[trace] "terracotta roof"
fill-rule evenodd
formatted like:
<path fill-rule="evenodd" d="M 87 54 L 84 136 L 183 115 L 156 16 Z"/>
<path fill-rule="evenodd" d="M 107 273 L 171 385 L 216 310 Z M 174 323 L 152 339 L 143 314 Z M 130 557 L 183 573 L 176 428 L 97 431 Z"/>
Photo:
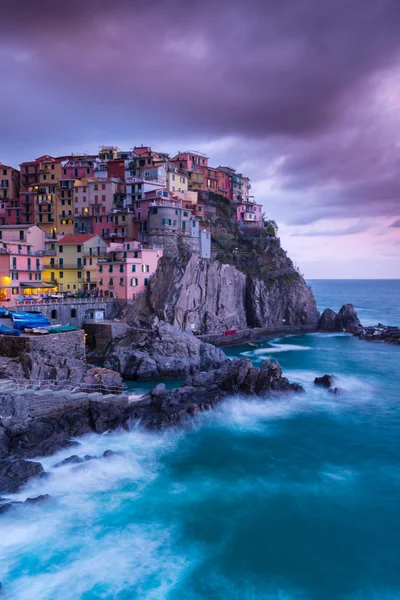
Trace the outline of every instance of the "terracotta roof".
<path fill-rule="evenodd" d="M 67 235 L 62 238 L 58 240 L 58 243 L 67 244 L 77 244 L 84 243 L 89 240 L 98 236 L 95 234 L 70 234 L 72 235 Z"/>

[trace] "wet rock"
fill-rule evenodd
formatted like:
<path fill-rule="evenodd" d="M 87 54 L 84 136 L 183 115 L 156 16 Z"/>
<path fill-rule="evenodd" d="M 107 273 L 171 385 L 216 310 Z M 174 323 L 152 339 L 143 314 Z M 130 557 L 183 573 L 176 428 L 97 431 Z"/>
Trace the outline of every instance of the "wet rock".
<path fill-rule="evenodd" d="M 13 461 L 9 460 L 0 460 L 0 491 L 4 493 L 14 493 L 19 491 L 31 478 L 39 476 L 44 473 L 43 467 L 40 463 L 21 460 L 17 460 Z"/>
<path fill-rule="evenodd" d="M 0 506 L 0 514 L 4 514 L 19 505 L 33 505 L 40 504 L 49 500 L 52 497 L 48 494 L 44 494 L 37 497 L 31 498 L 27 498 L 24 502 L 16 501 L 8 502 Z"/>
<path fill-rule="evenodd" d="M 119 452 L 117 452 L 109 449 L 105 451 L 102 456 L 105 458 L 109 458 L 115 456 L 119 456 L 123 455 Z"/>
<path fill-rule="evenodd" d="M 110 369 L 95 367 L 88 369 L 86 376 L 84 376 L 80 387 L 80 391 L 89 393 L 92 392 L 99 392 L 103 394 L 120 394 L 122 387 L 122 376 L 118 373 Z"/>
<path fill-rule="evenodd" d="M 334 376 L 325 374 L 325 375 L 320 377 L 316 377 L 314 380 L 314 384 L 320 386 L 328 388 L 331 388 L 334 382 Z"/>
<path fill-rule="evenodd" d="M 77 455 L 73 455 L 69 457 L 54 465 L 54 468 L 58 468 L 66 465 L 73 464 L 78 464 L 84 462 L 82 458 L 81 458 Z"/>
<path fill-rule="evenodd" d="M 327 391 L 330 393 L 338 396 L 341 395 L 342 392 L 341 391 L 338 387 L 333 387 L 335 388 L 331 388 Z"/>
<path fill-rule="evenodd" d="M 104 357 L 104 365 L 122 374 L 124 378 L 144 380 L 166 377 L 180 378 L 199 371 L 220 368 L 229 361 L 223 351 L 210 344 L 202 342 L 192 334 L 181 330 L 166 323 L 159 323 L 148 331 L 130 331 L 124 336 L 111 342 L 106 349 Z"/>
<path fill-rule="evenodd" d="M 333 332 L 340 331 L 341 329 L 340 323 L 338 319 L 338 315 L 332 309 L 326 308 L 323 312 L 318 323 L 318 330 L 328 332 Z"/>
<path fill-rule="evenodd" d="M 349 332 L 353 332 L 357 327 L 361 325 L 360 321 L 356 312 L 352 304 L 344 304 L 341 308 L 338 314 L 338 318 L 339 318 L 343 329 Z"/>

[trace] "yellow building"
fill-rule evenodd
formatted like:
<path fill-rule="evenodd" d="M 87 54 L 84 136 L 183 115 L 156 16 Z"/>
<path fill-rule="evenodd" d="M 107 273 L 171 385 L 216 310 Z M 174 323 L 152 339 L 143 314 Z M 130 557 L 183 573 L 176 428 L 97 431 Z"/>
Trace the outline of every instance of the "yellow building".
<path fill-rule="evenodd" d="M 166 178 L 166 187 L 173 195 L 177 195 L 179 197 L 183 196 L 188 190 L 188 177 L 186 173 L 173 165 L 168 165 L 167 169 Z"/>
<path fill-rule="evenodd" d="M 82 234 L 78 235 L 67 235 L 54 242 L 46 253 L 43 262 L 43 282 L 57 284 L 59 292 L 76 292 L 95 288 L 97 268 L 97 256 L 104 256 L 107 245 L 98 235 L 88 234 Z"/>

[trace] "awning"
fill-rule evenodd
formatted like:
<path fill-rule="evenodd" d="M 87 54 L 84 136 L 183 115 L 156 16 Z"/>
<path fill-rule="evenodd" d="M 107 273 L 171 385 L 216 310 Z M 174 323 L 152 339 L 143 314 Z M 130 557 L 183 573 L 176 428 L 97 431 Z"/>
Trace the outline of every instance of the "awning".
<path fill-rule="evenodd" d="M 21 282 L 20 281 L 19 286 L 26 288 L 38 289 L 39 288 L 53 288 L 58 286 L 54 283 L 34 282 Z"/>

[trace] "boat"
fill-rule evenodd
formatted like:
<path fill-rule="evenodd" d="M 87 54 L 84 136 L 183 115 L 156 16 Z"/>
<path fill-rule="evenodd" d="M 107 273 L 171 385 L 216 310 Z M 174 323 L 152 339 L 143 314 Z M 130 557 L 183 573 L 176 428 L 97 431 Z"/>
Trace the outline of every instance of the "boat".
<path fill-rule="evenodd" d="M 29 328 L 25 327 L 25 333 L 34 334 L 38 334 L 42 335 L 49 334 L 49 332 L 47 328 L 45 327 L 42 328 L 38 327 Z"/>
<path fill-rule="evenodd" d="M 9 327 L 3 324 L 1 324 L 0 327 L 0 335 L 11 336 L 20 336 L 20 331 L 16 329 L 12 328 Z"/>
<path fill-rule="evenodd" d="M 66 326 L 60 325 L 54 325 L 56 326 L 51 326 L 46 328 L 49 334 L 50 333 L 62 333 L 71 331 L 75 331 L 77 329 L 77 325 L 64 325 Z"/>
<path fill-rule="evenodd" d="M 13 327 L 18 330 L 27 329 L 48 327 L 51 326 L 49 320 L 45 318 L 41 319 L 13 319 Z"/>

